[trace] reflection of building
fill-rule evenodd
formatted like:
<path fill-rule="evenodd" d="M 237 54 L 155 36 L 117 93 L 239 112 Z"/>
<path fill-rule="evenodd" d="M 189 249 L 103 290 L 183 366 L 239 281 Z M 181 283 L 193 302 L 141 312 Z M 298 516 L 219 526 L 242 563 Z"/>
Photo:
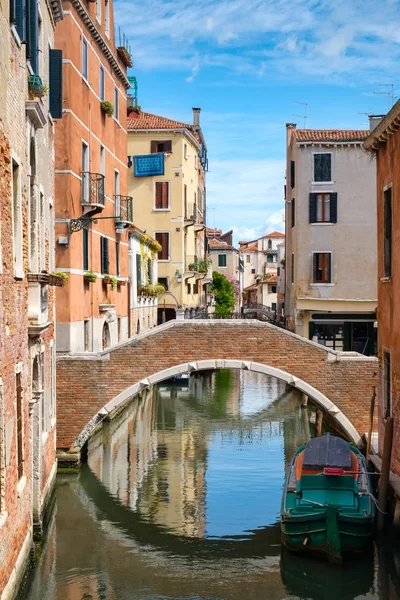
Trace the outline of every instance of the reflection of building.
<path fill-rule="evenodd" d="M 41 536 L 43 513 L 52 491 L 56 473 L 55 441 L 56 433 L 55 388 L 55 296 L 54 285 L 62 284 L 62 279 L 51 275 L 54 268 L 54 130 L 61 126 L 62 108 L 61 104 L 62 58 L 60 51 L 54 49 L 54 27 L 63 15 L 61 1 L 27 0 L 7 0 L 0 4 L 0 297 L 1 314 L 0 335 L 0 598 L 13 598 L 29 561 L 33 535 Z"/>
<path fill-rule="evenodd" d="M 369 355 L 375 352 L 376 332 L 374 326 L 377 303 L 377 264 L 375 239 L 376 223 L 375 189 L 376 179 L 374 162 L 364 151 L 362 145 L 369 132 L 353 130 L 298 130 L 294 124 L 287 124 L 286 212 L 286 274 L 285 307 L 286 321 L 290 330 L 309 339 L 315 338 L 321 343 L 336 350 L 355 351 Z"/>

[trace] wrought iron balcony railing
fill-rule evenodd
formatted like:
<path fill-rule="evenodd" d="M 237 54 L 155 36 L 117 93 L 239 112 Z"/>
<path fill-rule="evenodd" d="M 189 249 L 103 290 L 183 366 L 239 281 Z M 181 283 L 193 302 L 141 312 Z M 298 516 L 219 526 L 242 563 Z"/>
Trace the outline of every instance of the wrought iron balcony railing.
<path fill-rule="evenodd" d="M 114 196 L 115 208 L 115 216 L 120 219 L 117 220 L 127 223 L 133 223 L 133 198 L 129 196 L 116 195 Z"/>
<path fill-rule="evenodd" d="M 104 207 L 105 200 L 104 185 L 104 177 L 102 174 L 87 172 L 81 172 L 81 204 L 87 206 L 89 205 L 94 206 L 99 206 Z"/>

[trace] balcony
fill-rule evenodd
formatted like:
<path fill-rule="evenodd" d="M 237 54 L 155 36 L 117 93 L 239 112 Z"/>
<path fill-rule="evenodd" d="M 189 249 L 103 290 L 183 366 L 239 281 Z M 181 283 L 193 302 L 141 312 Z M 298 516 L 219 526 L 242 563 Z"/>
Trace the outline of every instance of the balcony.
<path fill-rule="evenodd" d="M 185 203 L 184 225 L 189 226 L 194 225 L 194 224 L 197 220 L 197 204 L 195 203 Z"/>
<path fill-rule="evenodd" d="M 117 49 L 118 54 L 121 59 L 125 65 L 130 68 L 133 66 L 131 47 L 128 38 L 119 26 L 115 24 L 115 42 Z"/>
<path fill-rule="evenodd" d="M 92 212 L 100 212 L 104 207 L 105 202 L 104 183 L 104 176 L 97 173 L 85 172 L 81 172 L 81 205 L 86 208 L 85 213 Z"/>
<path fill-rule="evenodd" d="M 126 226 L 133 224 L 133 198 L 129 196 L 116 195 L 114 196 L 115 210 L 116 223 L 122 223 Z"/>
<path fill-rule="evenodd" d="M 193 256 L 186 256 L 184 276 L 187 279 L 192 277 L 196 277 L 196 279 L 201 279 L 206 276 L 209 270 L 210 264 L 210 260 L 206 258 L 200 258 L 195 255 Z"/>

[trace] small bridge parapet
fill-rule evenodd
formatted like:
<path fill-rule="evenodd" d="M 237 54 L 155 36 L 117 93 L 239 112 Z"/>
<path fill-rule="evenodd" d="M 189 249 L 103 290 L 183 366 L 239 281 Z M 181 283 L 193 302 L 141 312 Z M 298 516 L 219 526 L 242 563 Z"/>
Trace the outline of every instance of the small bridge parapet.
<path fill-rule="evenodd" d="M 177 374 L 219 368 L 239 368 L 252 370 L 277 377 L 307 394 L 321 409 L 330 414 L 348 437 L 358 443 L 363 432 L 367 431 L 370 400 L 373 388 L 376 383 L 377 359 L 353 353 L 336 352 L 269 323 L 246 319 L 242 320 L 207 320 L 171 321 L 103 352 L 61 356 L 57 362 L 58 447 L 79 451 L 98 422 L 133 396 L 154 384 Z"/>

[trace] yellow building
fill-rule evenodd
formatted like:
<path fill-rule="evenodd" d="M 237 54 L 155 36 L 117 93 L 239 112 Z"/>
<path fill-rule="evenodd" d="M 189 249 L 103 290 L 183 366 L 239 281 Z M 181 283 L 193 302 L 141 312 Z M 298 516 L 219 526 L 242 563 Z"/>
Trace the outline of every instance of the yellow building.
<path fill-rule="evenodd" d="M 205 173 L 207 169 L 207 151 L 200 125 L 200 108 L 193 109 L 193 124 L 187 124 L 144 112 L 137 108 L 131 112 L 128 118 L 128 190 L 134 201 L 134 223 L 157 240 L 163 248 L 158 257 L 158 281 L 164 285 L 166 293 L 159 298 L 159 323 L 182 315 L 183 312 L 206 306 L 206 293 L 205 284 L 210 281 L 211 270 L 205 255 L 205 220 L 206 212 Z"/>

